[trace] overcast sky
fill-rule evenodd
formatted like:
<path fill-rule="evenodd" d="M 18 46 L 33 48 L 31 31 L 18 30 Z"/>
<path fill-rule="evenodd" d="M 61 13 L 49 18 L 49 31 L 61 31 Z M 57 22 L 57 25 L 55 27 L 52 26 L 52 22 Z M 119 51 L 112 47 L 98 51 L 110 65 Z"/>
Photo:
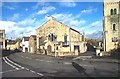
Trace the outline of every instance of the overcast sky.
<path fill-rule="evenodd" d="M 3 2 L 1 8 L 2 6 L 2 21 L 0 21 L 0 29 L 5 29 L 6 33 L 6 38 L 10 38 L 14 39 L 20 37 L 32 35 L 36 34 L 35 30 L 47 21 L 50 19 L 46 16 L 52 16 L 56 18 L 56 20 L 61 22 L 77 30 L 81 33 L 85 32 L 85 34 L 91 34 L 95 32 L 102 31 L 103 29 L 102 21 L 103 19 L 103 2 Z"/>

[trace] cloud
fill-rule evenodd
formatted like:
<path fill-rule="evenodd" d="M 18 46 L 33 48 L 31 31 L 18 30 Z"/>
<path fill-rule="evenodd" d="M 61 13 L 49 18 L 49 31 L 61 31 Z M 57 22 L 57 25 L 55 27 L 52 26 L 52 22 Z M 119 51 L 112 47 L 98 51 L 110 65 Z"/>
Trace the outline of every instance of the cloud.
<path fill-rule="evenodd" d="M 83 32 L 85 32 L 87 34 L 91 34 L 98 31 L 102 31 L 103 27 L 103 23 L 102 20 L 98 20 L 93 22 L 87 26 L 82 27 L 80 31 Z"/>
<path fill-rule="evenodd" d="M 98 20 L 100 21 L 96 21 L 92 23 L 89 27 L 91 28 L 92 27 L 97 27 L 102 25 L 102 21 Z"/>
<path fill-rule="evenodd" d="M 11 21 L 0 21 L 0 27 L 1 29 L 5 29 L 6 32 L 7 30 L 8 34 L 10 32 L 10 28 L 14 26 L 16 23 Z"/>
<path fill-rule="evenodd" d="M 0 2 L 0 8 L 2 8 L 2 2 Z"/>
<path fill-rule="evenodd" d="M 37 13 L 38 15 L 43 14 L 45 14 L 51 11 L 54 11 L 56 8 L 52 6 L 46 6 L 41 8 L 43 9 L 41 11 L 40 9 Z"/>
<path fill-rule="evenodd" d="M 44 6 L 49 4 L 47 3 L 46 3 L 42 1 L 43 2 L 37 2 L 33 7 L 33 9 L 37 9 L 41 6 Z"/>
<path fill-rule="evenodd" d="M 36 33 L 36 29 L 41 26 L 44 24 L 42 23 L 44 23 L 48 20 L 47 15 L 45 18 L 37 21 L 36 18 L 30 18 L 30 17 L 18 22 L 8 21 L 0 21 L 0 29 L 5 29 L 6 39 L 10 39 L 13 38 L 11 39 L 20 38 L 22 37 L 25 36 L 35 35 Z"/>
<path fill-rule="evenodd" d="M 58 13 L 60 14 L 53 14 L 52 16 L 54 17 L 59 21 L 69 26 L 70 27 L 71 27 L 79 31 L 79 30 L 81 26 L 81 25 L 86 23 L 86 21 L 82 19 L 78 20 L 80 19 L 77 19 L 81 17 L 80 16 L 78 17 L 78 15 L 74 15 L 70 13 L 65 13 L 67 14 L 63 13 Z"/>
<path fill-rule="evenodd" d="M 2 5 L 2 7 L 4 7 L 10 10 L 14 10 L 18 8 L 19 7 L 17 2 L 12 3 L 8 2 L 10 3 L 6 2 L 7 3 L 3 2 Z"/>
<path fill-rule="evenodd" d="M 15 8 L 11 6 L 5 6 L 7 9 L 14 10 Z"/>
<path fill-rule="evenodd" d="M 93 13 L 97 11 L 97 8 L 91 8 L 90 6 L 90 8 L 82 10 L 81 13 L 82 14 L 86 14 Z"/>
<path fill-rule="evenodd" d="M 35 31 L 36 27 L 28 26 L 30 27 L 24 27 L 18 26 L 16 22 L 8 21 L 0 21 L 0 27 L 1 29 L 5 29 L 6 37 L 7 39 L 11 39 L 12 38 L 13 39 L 18 38 L 24 36 L 30 36 L 31 34 L 35 34 Z"/>
<path fill-rule="evenodd" d="M 23 20 L 18 22 L 17 24 L 20 25 L 24 26 L 33 25 L 35 23 L 36 19 L 37 18 L 27 18 Z"/>
<path fill-rule="evenodd" d="M 28 11 L 28 8 L 26 8 L 25 11 Z"/>
<path fill-rule="evenodd" d="M 75 4 L 74 0 L 61 0 L 59 3 L 60 6 L 65 7 L 75 7 L 76 6 L 76 2 Z"/>
<path fill-rule="evenodd" d="M 60 2 L 59 5 L 65 7 L 75 7 L 76 5 L 76 3 L 72 2 Z"/>
<path fill-rule="evenodd" d="M 15 14 L 11 17 L 7 20 L 13 21 L 19 18 L 21 16 L 19 15 L 21 14 L 17 13 Z"/>

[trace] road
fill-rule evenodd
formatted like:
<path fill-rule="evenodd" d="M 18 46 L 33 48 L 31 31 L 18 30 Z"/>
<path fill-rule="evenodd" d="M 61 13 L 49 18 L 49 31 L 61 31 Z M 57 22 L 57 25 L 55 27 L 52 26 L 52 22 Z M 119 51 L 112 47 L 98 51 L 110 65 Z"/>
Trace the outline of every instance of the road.
<path fill-rule="evenodd" d="M 88 61 L 82 60 L 74 60 L 71 58 L 55 58 L 50 56 L 40 55 L 25 53 L 13 53 L 15 54 L 11 54 L 8 56 L 2 57 L 2 72 L 1 72 L 3 77 L 87 77 L 85 76 L 94 77 L 118 77 L 119 73 L 118 72 L 118 65 L 120 64 L 115 63 L 97 62 Z"/>

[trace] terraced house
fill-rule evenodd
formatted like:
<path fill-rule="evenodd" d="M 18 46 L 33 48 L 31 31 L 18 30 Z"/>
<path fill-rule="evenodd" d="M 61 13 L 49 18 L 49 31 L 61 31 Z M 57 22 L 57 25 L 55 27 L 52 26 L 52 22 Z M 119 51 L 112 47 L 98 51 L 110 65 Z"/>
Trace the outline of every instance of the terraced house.
<path fill-rule="evenodd" d="M 29 52 L 29 38 L 31 37 L 23 37 L 22 40 L 21 44 L 22 50 L 22 52 L 27 52 L 25 53 Z"/>
<path fill-rule="evenodd" d="M 0 30 L 0 49 L 5 49 L 5 30 L 1 29 Z"/>
<path fill-rule="evenodd" d="M 82 39 L 83 35 L 81 33 L 76 30 L 60 22 L 56 21 L 56 19 L 52 17 L 51 18 L 51 19 L 37 29 L 36 28 L 37 44 L 37 53 L 46 54 L 46 55 L 59 56 L 67 56 L 80 55 L 80 53 L 82 53 L 86 52 L 87 47 L 86 46 L 86 42 L 82 40 L 83 38 Z"/>
<path fill-rule="evenodd" d="M 20 47 L 20 41 L 11 40 L 7 40 L 7 44 L 6 48 L 9 50 L 13 50 L 21 48 Z"/>

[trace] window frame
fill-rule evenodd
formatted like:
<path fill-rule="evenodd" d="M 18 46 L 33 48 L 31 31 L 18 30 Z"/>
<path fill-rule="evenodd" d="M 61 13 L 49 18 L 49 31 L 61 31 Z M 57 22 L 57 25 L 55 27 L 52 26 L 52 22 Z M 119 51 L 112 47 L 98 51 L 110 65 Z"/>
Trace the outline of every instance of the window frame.
<path fill-rule="evenodd" d="M 116 24 L 114 24 L 116 23 L 112 24 L 112 30 L 115 31 L 116 31 Z"/>
<path fill-rule="evenodd" d="M 110 11 L 110 15 L 114 15 L 114 10 L 112 8 Z"/>
<path fill-rule="evenodd" d="M 118 14 L 117 13 L 117 9 L 115 7 L 114 11 L 114 15 Z"/>
<path fill-rule="evenodd" d="M 67 35 L 64 35 L 64 43 L 67 44 Z"/>

